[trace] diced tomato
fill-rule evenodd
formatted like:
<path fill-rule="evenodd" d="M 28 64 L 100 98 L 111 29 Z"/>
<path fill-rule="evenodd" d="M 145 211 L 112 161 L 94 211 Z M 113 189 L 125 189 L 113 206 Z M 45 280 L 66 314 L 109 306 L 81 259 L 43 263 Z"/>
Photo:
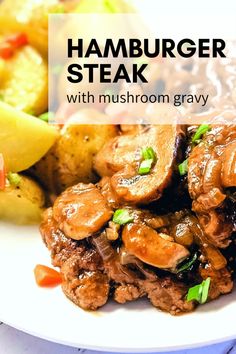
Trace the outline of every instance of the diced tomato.
<path fill-rule="evenodd" d="M 42 287 L 50 287 L 58 285 L 62 282 L 62 278 L 60 273 L 53 269 L 44 265 L 37 264 L 34 270 L 35 279 L 37 284 Z"/>
<path fill-rule="evenodd" d="M 6 174 L 4 160 L 3 156 L 0 152 L 0 190 L 4 190 L 5 189 L 6 179 Z"/>
<path fill-rule="evenodd" d="M 9 59 L 13 56 L 14 52 L 14 51 L 10 43 L 9 43 L 4 42 L 0 44 L 0 57 L 5 60 Z"/>
<path fill-rule="evenodd" d="M 6 39 L 6 42 L 10 44 L 12 46 L 13 50 L 21 47 L 28 44 L 28 38 L 26 34 L 24 33 L 18 33 L 18 34 L 11 36 Z"/>

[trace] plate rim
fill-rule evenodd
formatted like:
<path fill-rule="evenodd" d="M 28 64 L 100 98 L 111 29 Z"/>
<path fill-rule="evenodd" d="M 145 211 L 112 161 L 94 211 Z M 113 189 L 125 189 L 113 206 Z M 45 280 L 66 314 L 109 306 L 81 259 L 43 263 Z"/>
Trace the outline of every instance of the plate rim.
<path fill-rule="evenodd" d="M 27 318 L 23 321 L 18 321 L 13 317 L 8 317 L 8 309 L 0 313 L 0 320 L 4 323 L 18 330 L 33 336 L 39 338 L 52 342 L 68 346 L 99 351 L 108 351 L 116 353 L 143 353 L 164 352 L 198 348 L 236 339 L 236 331 L 233 326 L 229 326 L 233 329 L 228 332 L 218 333 L 214 335 L 210 334 L 208 337 L 204 336 L 198 336 L 185 341 L 184 336 L 178 341 L 173 344 L 171 338 L 170 340 L 158 343 L 158 340 L 154 340 L 149 347 L 147 340 L 139 342 L 137 346 L 134 340 L 126 342 L 122 346 L 122 336 L 119 342 L 115 341 L 115 345 L 111 341 L 107 345 L 105 340 L 92 339 L 90 343 L 90 338 L 79 335 L 75 337 L 61 336 L 57 331 L 48 333 L 39 327 L 35 326 L 27 326 Z M 39 252 L 39 260 L 45 261 L 50 264 L 50 257 L 40 238 L 39 232 L 37 226 L 27 226 L 22 228 L 23 233 L 22 237 L 18 227 L 8 223 L 0 222 L 0 235 L 2 230 L 5 231 L 9 228 L 9 245 L 8 242 L 8 236 L 2 235 L 3 246 L 2 251 L 8 251 L 8 247 L 11 247 L 15 242 L 20 240 L 21 246 L 27 246 L 24 251 L 35 251 Z M 231 303 L 231 301 L 235 302 L 236 291 L 234 291 L 230 300 L 223 303 L 223 307 Z M 187 313 L 181 316 L 183 318 L 199 313 L 201 316 L 201 308 L 200 311 L 196 310 L 195 312 Z M 28 260 L 26 256 L 26 268 L 33 265 Z M 165 315 L 171 318 L 180 316 L 172 316 L 167 313 Z M 163 313 L 162 311 L 153 308 L 157 313 Z M 28 283 L 28 275 L 26 274 L 25 282 Z M 70 303 L 63 294 L 64 301 Z M 122 305 L 118 305 L 121 310 L 125 309 Z M 18 254 L 19 245 L 15 244 Z M 33 272 L 29 271 L 33 281 Z M 226 300 L 227 295 L 220 297 Z M 3 300 L 7 301 L 7 297 L 3 296 Z M 29 241 L 29 235 L 33 234 Z M 62 289 L 58 289 L 61 294 Z M 19 256 L 22 257 L 22 251 Z M 45 252 L 41 252 L 44 248 Z M 132 312 L 128 307 L 128 311 Z M 37 247 L 42 246 L 42 249 Z M 8 257 L 5 253 L 5 258 Z M 34 264 L 35 259 L 32 260 Z M 207 312 L 203 311 L 205 315 Z"/>
<path fill-rule="evenodd" d="M 207 341 L 203 340 L 196 343 L 171 346 L 161 347 L 156 347 L 148 348 L 144 347 L 140 348 L 134 347 L 116 347 L 118 346 L 113 347 L 107 346 L 93 345 L 82 343 L 81 344 L 73 342 L 68 342 L 68 341 L 56 338 L 52 338 L 49 336 L 43 334 L 36 331 L 32 331 L 20 326 L 14 324 L 9 321 L 5 321 L 4 319 L 0 318 L 0 322 L 13 328 L 19 331 L 37 338 L 53 343 L 71 347 L 76 348 L 96 351 L 100 352 L 125 353 L 150 353 L 163 352 L 163 353 L 167 352 L 184 350 L 195 349 L 213 345 L 233 340 L 236 338 L 236 334 L 222 337 L 214 340 L 214 339 Z M 185 314 L 186 316 L 189 314 Z"/>

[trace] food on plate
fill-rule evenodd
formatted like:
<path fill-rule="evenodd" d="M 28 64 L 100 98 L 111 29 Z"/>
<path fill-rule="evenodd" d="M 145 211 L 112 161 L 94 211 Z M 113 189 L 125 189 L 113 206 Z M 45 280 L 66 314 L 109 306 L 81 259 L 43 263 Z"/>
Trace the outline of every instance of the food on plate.
<path fill-rule="evenodd" d="M 55 286 L 61 284 L 61 280 L 62 281 L 60 273 L 53 269 L 44 265 L 42 265 L 38 264 L 34 269 L 34 273 L 36 282 L 39 286 L 44 287 L 50 287 Z"/>
<path fill-rule="evenodd" d="M 16 109 L 5 103 L 0 101 L 0 123 L 1 127 L 0 134 L 0 151 L 3 155 L 7 171 L 14 172 L 25 170 L 41 159 L 46 152 L 47 152 L 57 139 L 58 133 L 55 127 L 49 125 L 41 120 Z"/>
<path fill-rule="evenodd" d="M 0 190 L 0 219 L 13 222 L 17 224 L 36 224 L 40 222 L 42 214 L 45 208 L 45 195 L 43 191 L 35 181 L 28 177 L 15 173 L 9 173 L 8 172 L 4 189 Z"/>
<path fill-rule="evenodd" d="M 93 11 L 105 13 L 133 12 L 132 8 L 122 1 L 59 0 L 16 0 L 13 7 L 11 0 L 3 0 L 0 5 L 0 126 L 0 218 L 18 224 L 39 224 L 43 242 L 50 252 L 52 264 L 58 271 L 38 263 L 34 270 L 36 283 L 43 287 L 60 285 L 67 298 L 85 310 L 96 310 L 112 299 L 120 304 L 146 297 L 154 307 L 174 315 L 190 312 L 198 306 L 231 292 L 234 285 L 236 262 L 236 145 L 235 58 L 219 61 L 176 58 L 174 62 L 167 58 L 164 62 L 153 58 L 149 63 L 146 93 L 180 95 L 183 101 L 178 108 L 166 103 L 149 103 L 136 106 L 114 102 L 92 105 L 82 109 L 80 105 L 70 105 L 65 102 L 60 103 L 61 84 L 65 79 L 65 69 L 63 65 L 53 68 L 53 95 L 59 107 L 52 112 L 47 103 L 47 35 L 47 23 L 48 13 L 61 13 L 66 12 L 85 13 Z M 183 98 L 185 92 L 195 93 L 204 89 L 213 97 L 200 106 L 195 103 L 188 104 Z M 143 96 L 144 90 L 142 82 L 134 85 L 112 87 L 107 97 L 128 91 L 133 95 Z M 193 118 L 184 125 L 179 123 L 179 117 L 197 118 L 203 123 L 196 125 Z M 88 91 L 88 87 L 81 82 L 76 91 Z M 122 118 L 122 124 L 113 124 L 117 118 Z M 130 118 L 137 118 L 136 124 L 130 124 Z M 97 122 L 91 126 L 91 118 Z M 57 123 L 52 126 L 50 118 Z M 104 94 L 108 90 L 104 84 Z"/>

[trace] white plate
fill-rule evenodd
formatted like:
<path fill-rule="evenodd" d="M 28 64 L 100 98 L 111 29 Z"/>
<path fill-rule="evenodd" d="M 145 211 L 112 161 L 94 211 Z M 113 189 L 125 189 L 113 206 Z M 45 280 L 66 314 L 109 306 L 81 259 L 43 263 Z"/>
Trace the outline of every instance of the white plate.
<path fill-rule="evenodd" d="M 221 299 L 200 307 L 197 311 L 184 316 L 174 317 L 156 310 L 147 302 L 137 302 L 123 306 L 111 302 L 96 313 L 86 312 L 77 307 L 66 298 L 59 287 L 52 289 L 39 288 L 35 283 L 33 273 L 34 266 L 38 263 L 51 265 L 48 251 L 42 242 L 36 227 L 17 227 L 0 223 L 0 320 L 16 328 L 45 339 L 73 346 L 98 350 L 148 352 L 170 350 L 198 346 L 218 342 L 236 337 L 235 319 L 236 315 L 236 298 L 235 294 L 224 296 Z"/>

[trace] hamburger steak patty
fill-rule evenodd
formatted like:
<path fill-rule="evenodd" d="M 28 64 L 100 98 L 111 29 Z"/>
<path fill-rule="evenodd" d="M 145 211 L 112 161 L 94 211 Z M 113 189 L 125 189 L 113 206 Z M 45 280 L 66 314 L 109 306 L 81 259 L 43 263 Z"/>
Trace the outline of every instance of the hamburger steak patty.
<path fill-rule="evenodd" d="M 62 276 L 62 288 L 66 296 L 77 305 L 86 310 L 95 310 L 102 306 L 111 298 L 120 303 L 131 301 L 146 296 L 154 306 L 173 315 L 193 310 L 196 305 L 193 301 L 187 302 L 186 297 L 189 287 L 201 281 L 210 270 L 207 266 L 207 259 L 196 272 L 186 279 L 182 279 L 175 273 L 175 269 L 160 269 L 153 266 L 148 260 L 150 251 L 144 256 L 145 264 L 130 246 L 128 251 L 120 244 L 121 236 L 118 240 L 110 241 L 107 237 L 109 226 L 105 221 L 103 226 L 92 234 L 89 219 L 93 217 L 93 213 L 97 215 L 104 215 L 102 208 L 109 209 L 106 201 L 97 187 L 90 184 L 87 189 L 81 182 L 76 187 L 70 188 L 61 194 L 59 201 L 55 203 L 53 208 L 49 208 L 45 213 L 40 229 L 43 240 L 51 253 L 52 265 L 60 267 Z M 175 244 L 174 234 L 171 235 L 172 223 L 182 223 L 180 213 L 161 217 L 139 209 L 129 209 L 134 215 L 133 225 L 146 227 L 148 237 L 158 237 L 162 240 L 160 245 L 170 247 L 171 243 Z M 90 195 L 92 189 L 93 203 L 97 207 L 83 212 L 83 235 L 86 234 L 86 225 L 88 225 L 90 236 L 82 239 L 77 234 L 74 239 L 65 234 L 67 228 L 62 231 L 58 221 L 65 217 L 59 214 L 71 209 L 71 203 L 81 206 L 80 197 L 87 199 L 89 195 L 85 196 L 86 190 Z M 219 270 L 210 271 L 214 275 L 211 287 L 214 299 L 222 293 L 230 292 L 232 288 L 231 275 L 223 263 Z M 73 215 L 71 227 L 80 225 L 80 213 Z M 220 277 L 223 273 L 225 279 L 223 283 Z M 176 243 L 176 245 L 184 250 L 184 246 Z M 179 262 L 182 261 L 183 252 L 181 252 Z M 221 283 L 221 287 L 217 289 L 217 282 Z M 163 261 L 163 265 L 168 266 L 168 262 Z M 175 254 L 175 267 L 178 262 Z M 186 248 L 185 258 L 189 255 Z M 97 195 L 98 203 L 94 200 Z M 159 256 L 163 259 L 163 252 Z M 170 256 L 168 251 L 166 257 Z"/>

